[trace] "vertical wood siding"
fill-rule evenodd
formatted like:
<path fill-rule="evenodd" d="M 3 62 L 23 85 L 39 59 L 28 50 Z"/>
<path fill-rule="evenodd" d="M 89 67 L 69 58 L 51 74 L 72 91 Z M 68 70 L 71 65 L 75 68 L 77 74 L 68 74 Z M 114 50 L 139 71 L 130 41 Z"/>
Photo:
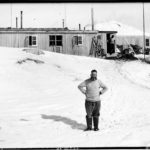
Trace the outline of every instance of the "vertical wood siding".
<path fill-rule="evenodd" d="M 53 51 L 53 47 L 51 46 L 49 46 L 49 35 L 62 35 L 63 39 L 63 45 L 61 49 L 61 52 L 65 54 L 80 55 L 88 56 L 91 47 L 92 37 L 97 34 L 93 33 L 93 34 L 73 34 L 72 33 L 60 34 L 42 33 L 18 33 L 20 32 L 12 33 L 2 33 L 1 31 L 0 36 L 0 46 L 13 47 L 30 47 L 28 44 L 27 36 L 32 35 L 36 35 L 37 37 L 37 46 L 31 46 L 33 47 L 37 47 L 37 48 L 49 51 Z M 73 48 L 72 41 L 73 36 L 78 36 L 82 36 L 82 45 L 75 45 Z"/>

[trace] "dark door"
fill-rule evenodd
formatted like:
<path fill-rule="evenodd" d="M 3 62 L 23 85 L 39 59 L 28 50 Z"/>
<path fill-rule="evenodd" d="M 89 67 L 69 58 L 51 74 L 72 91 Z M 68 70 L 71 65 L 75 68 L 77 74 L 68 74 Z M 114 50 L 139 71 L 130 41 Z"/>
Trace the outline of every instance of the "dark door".
<path fill-rule="evenodd" d="M 112 34 L 107 34 L 107 53 L 111 54 L 110 55 L 114 53 L 115 53 L 115 36 Z"/>

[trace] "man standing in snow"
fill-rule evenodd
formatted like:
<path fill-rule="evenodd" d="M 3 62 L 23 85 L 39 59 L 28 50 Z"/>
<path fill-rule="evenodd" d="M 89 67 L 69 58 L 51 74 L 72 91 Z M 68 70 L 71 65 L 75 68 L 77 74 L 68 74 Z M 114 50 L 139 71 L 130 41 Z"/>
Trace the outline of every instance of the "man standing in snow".
<path fill-rule="evenodd" d="M 85 81 L 78 85 L 79 90 L 84 94 L 85 94 L 86 98 L 85 104 L 86 114 L 86 118 L 87 128 L 84 130 L 87 131 L 92 130 L 92 120 L 93 118 L 94 127 L 94 131 L 98 131 L 99 130 L 98 126 L 100 113 L 101 102 L 100 99 L 100 95 L 104 93 L 107 89 L 106 85 L 104 85 L 101 81 L 97 79 L 97 70 L 92 70 L 91 72 L 91 76 L 90 78 L 85 80 Z M 102 90 L 99 89 L 102 88 Z"/>

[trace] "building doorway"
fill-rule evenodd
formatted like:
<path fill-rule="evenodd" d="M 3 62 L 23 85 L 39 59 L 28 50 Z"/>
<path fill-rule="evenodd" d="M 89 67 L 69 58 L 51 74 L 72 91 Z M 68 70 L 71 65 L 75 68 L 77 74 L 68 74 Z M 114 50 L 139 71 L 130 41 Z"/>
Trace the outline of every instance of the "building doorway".
<path fill-rule="evenodd" d="M 107 53 L 111 55 L 111 54 L 115 53 L 115 38 L 114 34 L 112 34 L 108 33 L 107 36 Z"/>

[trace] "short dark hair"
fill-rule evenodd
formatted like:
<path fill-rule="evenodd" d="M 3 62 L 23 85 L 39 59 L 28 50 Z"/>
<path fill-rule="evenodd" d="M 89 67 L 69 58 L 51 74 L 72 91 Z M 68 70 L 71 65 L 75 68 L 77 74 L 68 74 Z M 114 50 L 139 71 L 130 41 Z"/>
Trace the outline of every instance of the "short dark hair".
<path fill-rule="evenodd" d="M 97 70 L 93 69 L 95 70 L 91 70 L 91 73 L 96 72 L 97 74 Z"/>
<path fill-rule="evenodd" d="M 114 37 L 114 35 L 110 36 L 113 37 Z"/>

